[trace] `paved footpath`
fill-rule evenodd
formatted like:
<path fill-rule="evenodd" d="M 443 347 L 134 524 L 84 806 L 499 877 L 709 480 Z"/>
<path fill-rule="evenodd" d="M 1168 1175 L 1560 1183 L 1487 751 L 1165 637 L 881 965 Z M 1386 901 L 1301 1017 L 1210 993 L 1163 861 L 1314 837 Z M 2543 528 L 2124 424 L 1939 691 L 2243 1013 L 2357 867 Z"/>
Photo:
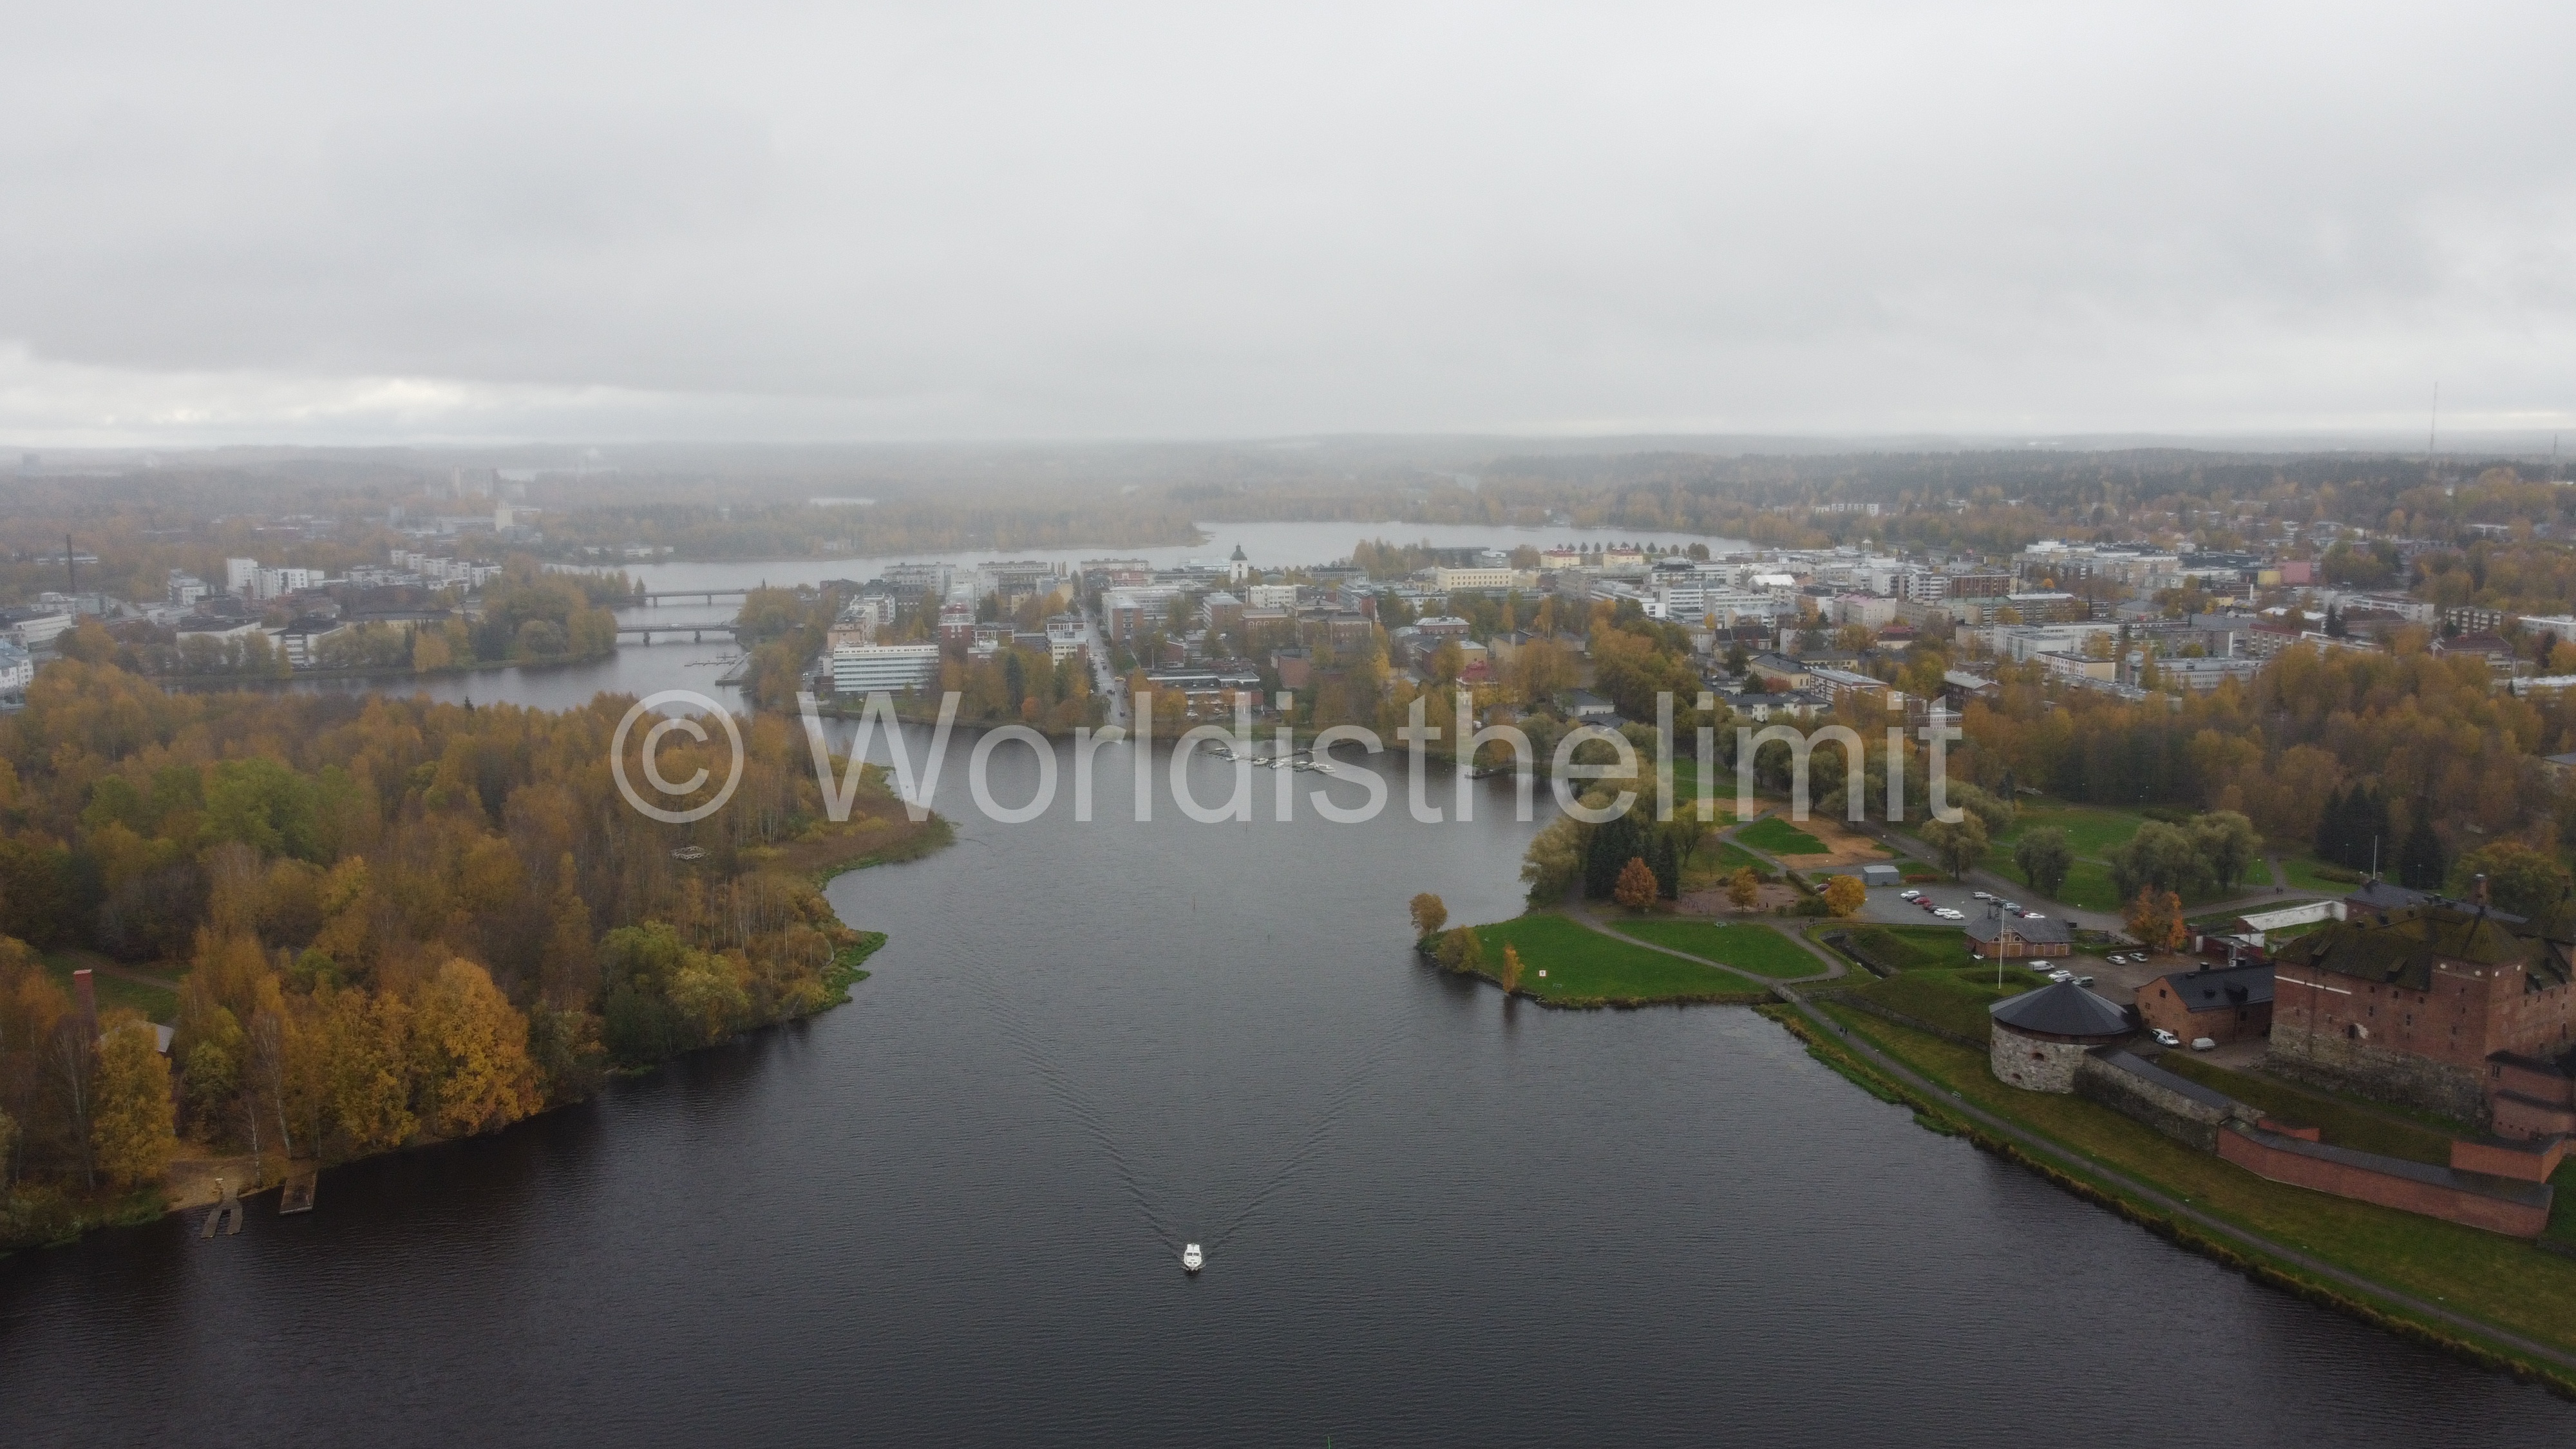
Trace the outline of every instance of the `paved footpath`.
<path fill-rule="evenodd" d="M 1965 1117 L 2035 1156 L 2076 1173 L 2101 1180 L 2175 1218 L 2272 1259 L 2291 1264 L 2302 1271 L 2561 1368 L 2576 1369 L 2576 1354 L 2531 1340 L 2347 1270 L 2218 1218 L 2123 1172 L 2076 1153 L 1968 1102 L 1959 1092 L 1943 1088 L 1860 1037 L 1853 1036 L 1783 982 L 1772 991 L 1873 1068 L 1933 1099 L 1948 1098 L 1944 1110 Z"/>

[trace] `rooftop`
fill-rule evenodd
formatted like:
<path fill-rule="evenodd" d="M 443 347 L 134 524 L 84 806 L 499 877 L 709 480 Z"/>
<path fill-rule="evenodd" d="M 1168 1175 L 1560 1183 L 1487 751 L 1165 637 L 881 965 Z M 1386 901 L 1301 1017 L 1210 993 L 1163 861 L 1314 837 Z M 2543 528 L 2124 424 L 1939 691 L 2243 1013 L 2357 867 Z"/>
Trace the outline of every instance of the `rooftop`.
<path fill-rule="evenodd" d="M 2117 1004 L 2070 981 L 2058 983 L 1995 1003 L 1988 1011 L 1995 1022 L 2025 1032 L 2049 1036 L 2083 1038 L 2112 1038 L 2132 1032 L 2127 1012 Z"/>
<path fill-rule="evenodd" d="M 2286 944 L 2276 956 L 2280 963 L 2421 991 L 2429 989 L 2434 964 L 2440 959 L 2485 966 L 2532 962 L 2536 948 L 2482 908 L 2437 899 L 2415 908 L 2362 916 Z"/>
<path fill-rule="evenodd" d="M 2270 964 L 2169 973 L 2160 979 L 2189 1010 L 2220 1009 L 2271 1002 L 2274 996 L 2274 969 Z"/>

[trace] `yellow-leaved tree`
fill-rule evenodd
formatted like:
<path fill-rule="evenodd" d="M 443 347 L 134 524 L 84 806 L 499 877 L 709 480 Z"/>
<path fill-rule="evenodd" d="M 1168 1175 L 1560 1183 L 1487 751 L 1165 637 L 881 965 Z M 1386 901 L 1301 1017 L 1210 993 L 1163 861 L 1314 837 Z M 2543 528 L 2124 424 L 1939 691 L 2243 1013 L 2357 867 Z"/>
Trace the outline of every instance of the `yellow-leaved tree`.
<path fill-rule="evenodd" d="M 175 1117 L 168 1060 L 160 1054 L 155 1029 L 136 1014 L 120 1013 L 106 1028 L 97 1044 L 91 1122 L 91 1139 L 97 1165 L 115 1185 L 129 1187 L 158 1177 L 165 1170 L 175 1145 Z"/>
<path fill-rule="evenodd" d="M 1631 910 L 1642 910 L 1652 905 L 1659 891 L 1656 877 L 1641 857 L 1632 857 L 1621 870 L 1614 884 L 1613 897 L 1618 904 Z"/>
<path fill-rule="evenodd" d="M 1823 898 L 1828 908 L 1835 917 L 1848 918 L 1857 915 L 1866 902 L 1866 888 L 1858 878 L 1847 875 L 1837 875 L 1828 879 L 1822 891 Z"/>
<path fill-rule="evenodd" d="M 525 1117 L 539 1106 L 537 1075 L 527 1049 L 527 1023 L 492 982 L 485 968 L 460 958 L 447 961 L 421 993 L 411 1018 L 412 1071 L 427 1106 L 433 1131 L 458 1135 L 494 1130 Z"/>

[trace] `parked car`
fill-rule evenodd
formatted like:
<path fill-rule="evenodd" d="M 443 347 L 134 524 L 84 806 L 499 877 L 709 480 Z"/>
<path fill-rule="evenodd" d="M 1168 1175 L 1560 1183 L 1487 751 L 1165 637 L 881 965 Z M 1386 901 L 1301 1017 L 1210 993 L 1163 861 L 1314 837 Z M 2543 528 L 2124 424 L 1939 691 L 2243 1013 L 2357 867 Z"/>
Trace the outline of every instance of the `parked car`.
<path fill-rule="evenodd" d="M 1954 908 L 1939 908 L 1935 913 L 1939 918 L 1956 920 L 1964 918 L 1964 912 Z"/>
<path fill-rule="evenodd" d="M 2018 903 L 2007 900 L 2000 903 L 2004 909 L 2017 915 L 2022 914 L 2024 908 Z"/>
<path fill-rule="evenodd" d="M 2203 1036 L 2192 1039 L 2191 1049 L 2195 1051 L 2206 1051 L 2213 1050 L 2217 1044 L 2213 1038 Z"/>
<path fill-rule="evenodd" d="M 1937 909 L 1935 902 L 1928 896 L 1917 897 L 1916 904 L 1926 911 L 1933 911 Z"/>
<path fill-rule="evenodd" d="M 2150 1035 L 2159 1045 L 2170 1048 L 2181 1046 L 2180 1038 L 2170 1031 L 2162 1028 L 2153 1028 Z"/>
<path fill-rule="evenodd" d="M 1973 899 L 1980 901 L 1987 901 L 1996 899 L 1991 893 L 1981 890 L 1972 893 Z"/>
<path fill-rule="evenodd" d="M 2034 912 L 2020 912 L 2021 919 L 2032 920 L 2043 920 L 2047 918 L 2040 913 Z"/>
<path fill-rule="evenodd" d="M 2053 970 L 2048 973 L 2048 980 L 2056 984 L 2062 984 L 2070 982 L 2074 979 L 2074 973 L 2061 968 Z"/>
<path fill-rule="evenodd" d="M 2075 984 L 2086 989 L 2094 986 L 2096 978 L 2089 974 L 2080 974 L 2073 977 Z"/>
<path fill-rule="evenodd" d="M 1910 887 L 1899 891 L 1899 899 L 1911 901 L 1918 899 L 1922 894 L 1920 890 Z"/>

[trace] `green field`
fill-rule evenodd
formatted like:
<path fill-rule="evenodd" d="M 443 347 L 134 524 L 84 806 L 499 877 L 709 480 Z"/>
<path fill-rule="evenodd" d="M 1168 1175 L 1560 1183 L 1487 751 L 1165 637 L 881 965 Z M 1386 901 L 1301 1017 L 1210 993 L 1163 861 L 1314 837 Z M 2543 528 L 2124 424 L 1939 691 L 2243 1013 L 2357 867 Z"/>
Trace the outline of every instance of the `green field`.
<path fill-rule="evenodd" d="M 1773 855 L 1813 855 L 1830 853 L 1823 841 L 1776 816 L 1769 816 L 1737 832 L 1735 839 L 1755 849 Z"/>
<path fill-rule="evenodd" d="M 1665 918 L 1618 921 L 1617 929 L 1628 936 L 1696 956 L 1704 960 L 1766 977 L 1787 979 L 1818 975 L 1829 968 L 1823 960 L 1767 926 Z"/>
<path fill-rule="evenodd" d="M 1732 876 L 1740 869 L 1751 867 L 1758 875 L 1777 876 L 1776 868 L 1729 841 L 1720 841 L 1700 847 L 1693 855 L 1687 875 L 1693 880 L 1705 884 Z"/>
<path fill-rule="evenodd" d="M 2448 1165 L 2451 1138 L 2436 1131 L 2266 1077 L 2229 1070 L 2176 1051 L 2167 1051 L 2157 1061 L 2163 1068 L 2225 1093 L 2279 1121 L 2293 1125 L 2315 1127 L 2328 1144 L 2438 1165 Z"/>
<path fill-rule="evenodd" d="M 2412 1214 L 2266 1181 L 2078 1096 L 2020 1092 L 1993 1080 L 1985 1055 L 1860 1013 L 1829 1007 L 1835 1017 L 1903 1062 L 1986 1111 L 2005 1117 L 2090 1159 L 2151 1182 L 2230 1222 L 2334 1264 L 2545 1343 L 2576 1348 L 2576 1264 L 2511 1238 Z"/>
<path fill-rule="evenodd" d="M 138 982 L 97 969 L 103 963 L 84 954 L 77 959 L 69 953 L 48 953 L 42 958 L 50 974 L 67 992 L 71 989 L 73 971 L 80 966 L 92 966 L 94 988 L 102 1014 L 121 1009 L 132 1009 L 153 1022 L 168 1024 L 177 1022 L 178 994 L 174 988 Z"/>
<path fill-rule="evenodd" d="M 1990 1034 L 1989 1008 L 1997 1001 L 2046 983 L 2019 967 L 2008 967 L 2002 972 L 2003 988 L 1995 989 L 1996 974 L 1990 966 L 1962 970 L 1940 969 L 1909 971 L 1893 977 L 1868 981 L 1850 994 L 1983 1043 Z"/>
<path fill-rule="evenodd" d="M 2280 857 L 2284 878 L 2292 888 L 2338 897 L 2347 894 L 2357 886 L 2359 873 L 2318 860 L 2308 851 L 2283 853 Z M 2355 879 L 2335 879 L 2325 875 L 2326 870 Z"/>
<path fill-rule="evenodd" d="M 1962 968 L 1973 963 L 1963 929 L 1948 926 L 1877 926 L 1857 924 L 1822 928 L 1818 930 L 1846 929 L 1872 960 L 1899 970 Z"/>
<path fill-rule="evenodd" d="M 2135 809 L 2057 803 L 2023 804 L 2012 826 L 1990 844 L 1981 867 L 2028 887 L 2028 880 L 2013 861 L 2012 848 L 2029 830 L 2052 826 L 2065 831 L 2075 859 L 2062 886 L 2051 899 L 2083 909 L 2118 912 L 2124 905 L 2113 885 L 2107 855 L 2130 839 L 2147 817 Z M 2272 888 L 2268 867 L 2257 860 L 2237 887 L 2193 894 L 2186 903 L 2237 898 Z M 2300 883 L 2295 870 L 2290 877 L 2295 885 Z M 2339 892 L 2341 888 L 2328 885 L 2324 889 Z"/>
<path fill-rule="evenodd" d="M 1767 998 L 1766 988 L 1758 981 L 1730 971 L 1681 959 L 1592 929 L 1557 913 L 1537 913 L 1474 928 L 1486 954 L 1488 974 L 1498 968 L 1505 944 L 1517 949 L 1525 970 L 1519 989 L 1544 1001 L 1564 1005 L 1592 1005 L 1682 1001 L 1749 1001 Z"/>

